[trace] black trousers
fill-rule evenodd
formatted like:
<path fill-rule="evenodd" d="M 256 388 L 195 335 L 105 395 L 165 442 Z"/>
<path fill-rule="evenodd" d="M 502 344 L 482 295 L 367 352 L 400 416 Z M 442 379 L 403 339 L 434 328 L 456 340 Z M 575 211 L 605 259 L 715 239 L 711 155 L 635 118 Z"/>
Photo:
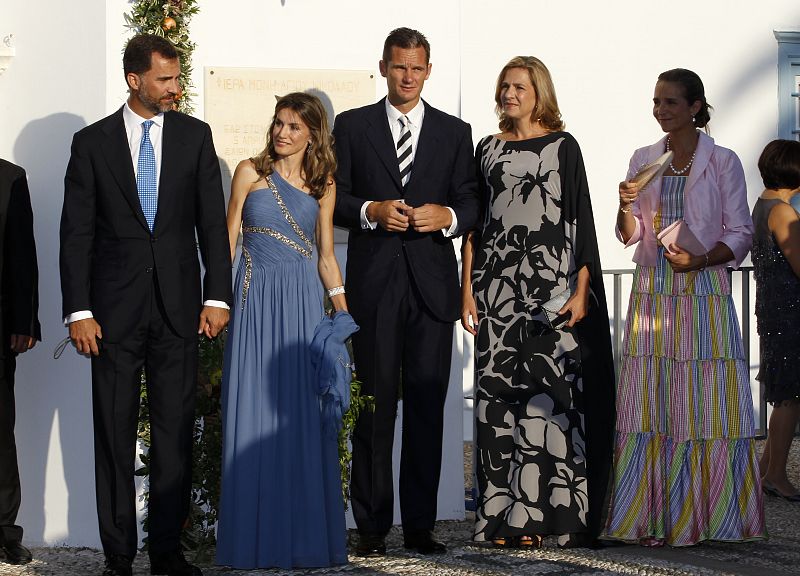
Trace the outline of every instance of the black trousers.
<path fill-rule="evenodd" d="M 0 427 L 0 546 L 7 542 L 20 542 L 23 535 L 23 529 L 15 524 L 21 500 L 21 491 L 14 431 L 15 423 L 15 407 L 14 378 L 16 363 L 16 354 L 10 351 L 8 339 L 2 339 L 5 357 L 0 362 Z"/>
<path fill-rule="evenodd" d="M 102 544 L 105 554 L 123 554 L 133 558 L 137 548 L 136 498 L 134 480 L 135 455 L 140 397 L 140 370 L 144 365 L 147 382 L 151 435 L 148 520 L 148 542 L 150 555 L 179 550 L 181 529 L 189 513 L 191 482 L 191 458 L 198 357 L 197 337 L 183 338 L 178 336 L 167 322 L 154 281 L 149 304 L 142 312 L 140 321 L 135 330 L 120 342 L 103 341 L 100 355 L 92 358 L 92 376 L 97 510 Z"/>
<path fill-rule="evenodd" d="M 450 370 L 454 322 L 440 322 L 431 315 L 423 303 L 408 269 L 404 256 L 399 254 L 394 274 L 373 313 L 357 314 L 360 330 L 353 335 L 353 344 L 357 375 L 363 386 L 362 393 L 375 396 L 375 412 L 364 411 L 357 422 L 353 437 L 353 462 L 351 484 L 351 502 L 359 532 L 370 535 L 385 535 L 391 527 L 393 518 L 393 490 L 392 453 L 398 397 L 402 396 L 403 419 L 399 490 L 403 529 L 406 533 L 434 529 L 442 450 L 443 411 Z"/>

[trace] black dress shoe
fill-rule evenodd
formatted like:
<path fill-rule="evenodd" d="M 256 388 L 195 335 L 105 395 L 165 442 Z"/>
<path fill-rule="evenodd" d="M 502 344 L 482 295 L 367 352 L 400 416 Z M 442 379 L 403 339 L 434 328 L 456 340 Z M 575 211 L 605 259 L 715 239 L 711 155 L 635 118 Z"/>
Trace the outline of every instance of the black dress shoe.
<path fill-rule="evenodd" d="M 559 542 L 558 547 L 562 549 L 583 548 L 595 548 L 594 544 L 595 540 L 587 533 L 570 533 L 565 542 Z"/>
<path fill-rule="evenodd" d="M 173 552 L 165 554 L 150 554 L 150 561 L 151 566 L 150 571 L 151 575 L 178 576 L 202 576 L 202 571 L 196 566 L 189 564 L 181 552 Z"/>
<path fill-rule="evenodd" d="M 385 540 L 383 536 L 367 534 L 359 534 L 358 541 L 355 547 L 356 556 L 368 558 L 386 556 L 386 549 Z"/>
<path fill-rule="evenodd" d="M 102 574 L 102 576 L 132 576 L 132 558 L 119 554 L 106 554 L 105 565 L 105 569 Z"/>
<path fill-rule="evenodd" d="M 597 550 L 607 548 L 612 548 L 626 546 L 630 546 L 632 543 L 621 540 L 600 538 L 595 538 L 591 544 L 591 548 Z"/>
<path fill-rule="evenodd" d="M 446 546 L 442 543 L 434 540 L 431 531 L 421 531 L 419 532 L 404 533 L 404 547 L 424 555 L 433 554 L 440 554 L 446 552 Z"/>
<path fill-rule="evenodd" d="M 6 541 L 0 549 L 5 557 L 5 562 L 9 564 L 18 565 L 26 564 L 32 562 L 32 555 L 29 549 L 27 548 L 18 541 Z"/>

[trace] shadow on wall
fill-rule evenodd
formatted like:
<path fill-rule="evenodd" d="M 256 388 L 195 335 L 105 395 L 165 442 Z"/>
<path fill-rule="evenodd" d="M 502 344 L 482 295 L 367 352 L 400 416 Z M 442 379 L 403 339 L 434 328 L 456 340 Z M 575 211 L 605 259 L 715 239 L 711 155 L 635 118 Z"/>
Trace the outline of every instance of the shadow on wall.
<path fill-rule="evenodd" d="M 61 302 L 58 266 L 58 233 L 63 194 L 63 182 L 73 134 L 86 125 L 85 119 L 73 114 L 57 113 L 29 122 L 19 134 L 14 147 L 14 161 L 25 168 L 28 174 L 33 208 L 39 267 L 40 317 L 44 341 L 19 359 L 17 371 L 17 416 L 16 432 L 22 487 L 22 503 L 18 523 L 24 528 L 26 541 L 31 544 L 47 544 L 97 545 L 98 540 L 94 495 L 92 420 L 89 362 L 68 347 L 60 361 L 53 360 L 53 348 L 67 334 L 61 319 Z"/>
<path fill-rule="evenodd" d="M 227 208 L 230 198 L 233 169 L 228 164 L 221 156 L 218 156 L 218 161 L 220 165 L 221 176 L 224 198 L 227 214 Z"/>
<path fill-rule="evenodd" d="M 321 103 L 326 112 L 329 127 L 332 131 L 335 117 L 334 107 L 331 99 L 326 92 L 323 91 L 316 88 L 312 88 L 305 91 L 310 95 L 317 97 Z"/>
<path fill-rule="evenodd" d="M 327 93 L 316 88 L 312 88 L 305 91 L 310 95 L 315 96 L 320 100 L 326 112 L 329 128 L 331 131 L 333 128 L 335 117 L 335 110 L 331 99 Z M 346 244 L 348 240 L 348 229 L 336 226 L 334 228 L 334 244 Z M 344 268 L 342 265 L 342 270 L 344 273 Z"/>

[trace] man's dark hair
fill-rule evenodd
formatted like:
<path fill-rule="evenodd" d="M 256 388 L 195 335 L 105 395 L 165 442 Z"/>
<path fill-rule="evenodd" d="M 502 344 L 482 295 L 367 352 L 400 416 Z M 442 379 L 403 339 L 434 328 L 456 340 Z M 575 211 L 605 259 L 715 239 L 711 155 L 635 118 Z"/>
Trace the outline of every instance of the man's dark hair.
<path fill-rule="evenodd" d="M 152 54 L 157 53 L 168 59 L 178 59 L 178 53 L 173 44 L 166 39 L 160 36 L 151 34 L 139 34 L 130 39 L 127 44 L 123 56 L 123 67 L 125 78 L 129 73 L 140 74 L 147 72 L 151 67 Z"/>
<path fill-rule="evenodd" d="M 404 49 L 414 49 L 420 47 L 424 48 L 426 56 L 426 64 L 430 62 L 430 46 L 425 36 L 419 31 L 403 27 L 392 30 L 385 40 L 382 59 L 387 64 L 390 60 L 392 47 L 396 47 Z"/>

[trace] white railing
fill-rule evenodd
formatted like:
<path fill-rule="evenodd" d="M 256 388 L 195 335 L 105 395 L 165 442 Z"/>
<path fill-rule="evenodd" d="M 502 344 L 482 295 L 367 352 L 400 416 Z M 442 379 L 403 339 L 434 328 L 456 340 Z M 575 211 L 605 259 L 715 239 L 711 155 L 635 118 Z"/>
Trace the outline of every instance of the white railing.
<path fill-rule="evenodd" d="M 751 340 L 758 341 L 757 337 L 750 331 L 755 329 L 754 314 L 754 290 L 750 290 L 753 282 L 752 274 L 753 270 L 752 266 L 743 266 L 737 269 L 728 268 L 733 294 L 742 332 L 745 358 L 751 373 L 758 368 L 758 359 L 755 366 L 751 363 Z M 631 280 L 634 269 L 610 269 L 603 271 L 604 276 L 610 276 L 612 281 L 610 294 L 608 299 L 615 369 L 619 368 L 621 346 L 625 323 L 625 315 L 628 310 L 623 310 L 623 297 L 627 305 L 629 290 L 623 289 L 623 280 Z M 753 396 L 754 410 L 758 417 L 758 436 L 765 436 L 767 427 L 767 407 L 762 388 L 759 387 L 758 394 Z"/>

